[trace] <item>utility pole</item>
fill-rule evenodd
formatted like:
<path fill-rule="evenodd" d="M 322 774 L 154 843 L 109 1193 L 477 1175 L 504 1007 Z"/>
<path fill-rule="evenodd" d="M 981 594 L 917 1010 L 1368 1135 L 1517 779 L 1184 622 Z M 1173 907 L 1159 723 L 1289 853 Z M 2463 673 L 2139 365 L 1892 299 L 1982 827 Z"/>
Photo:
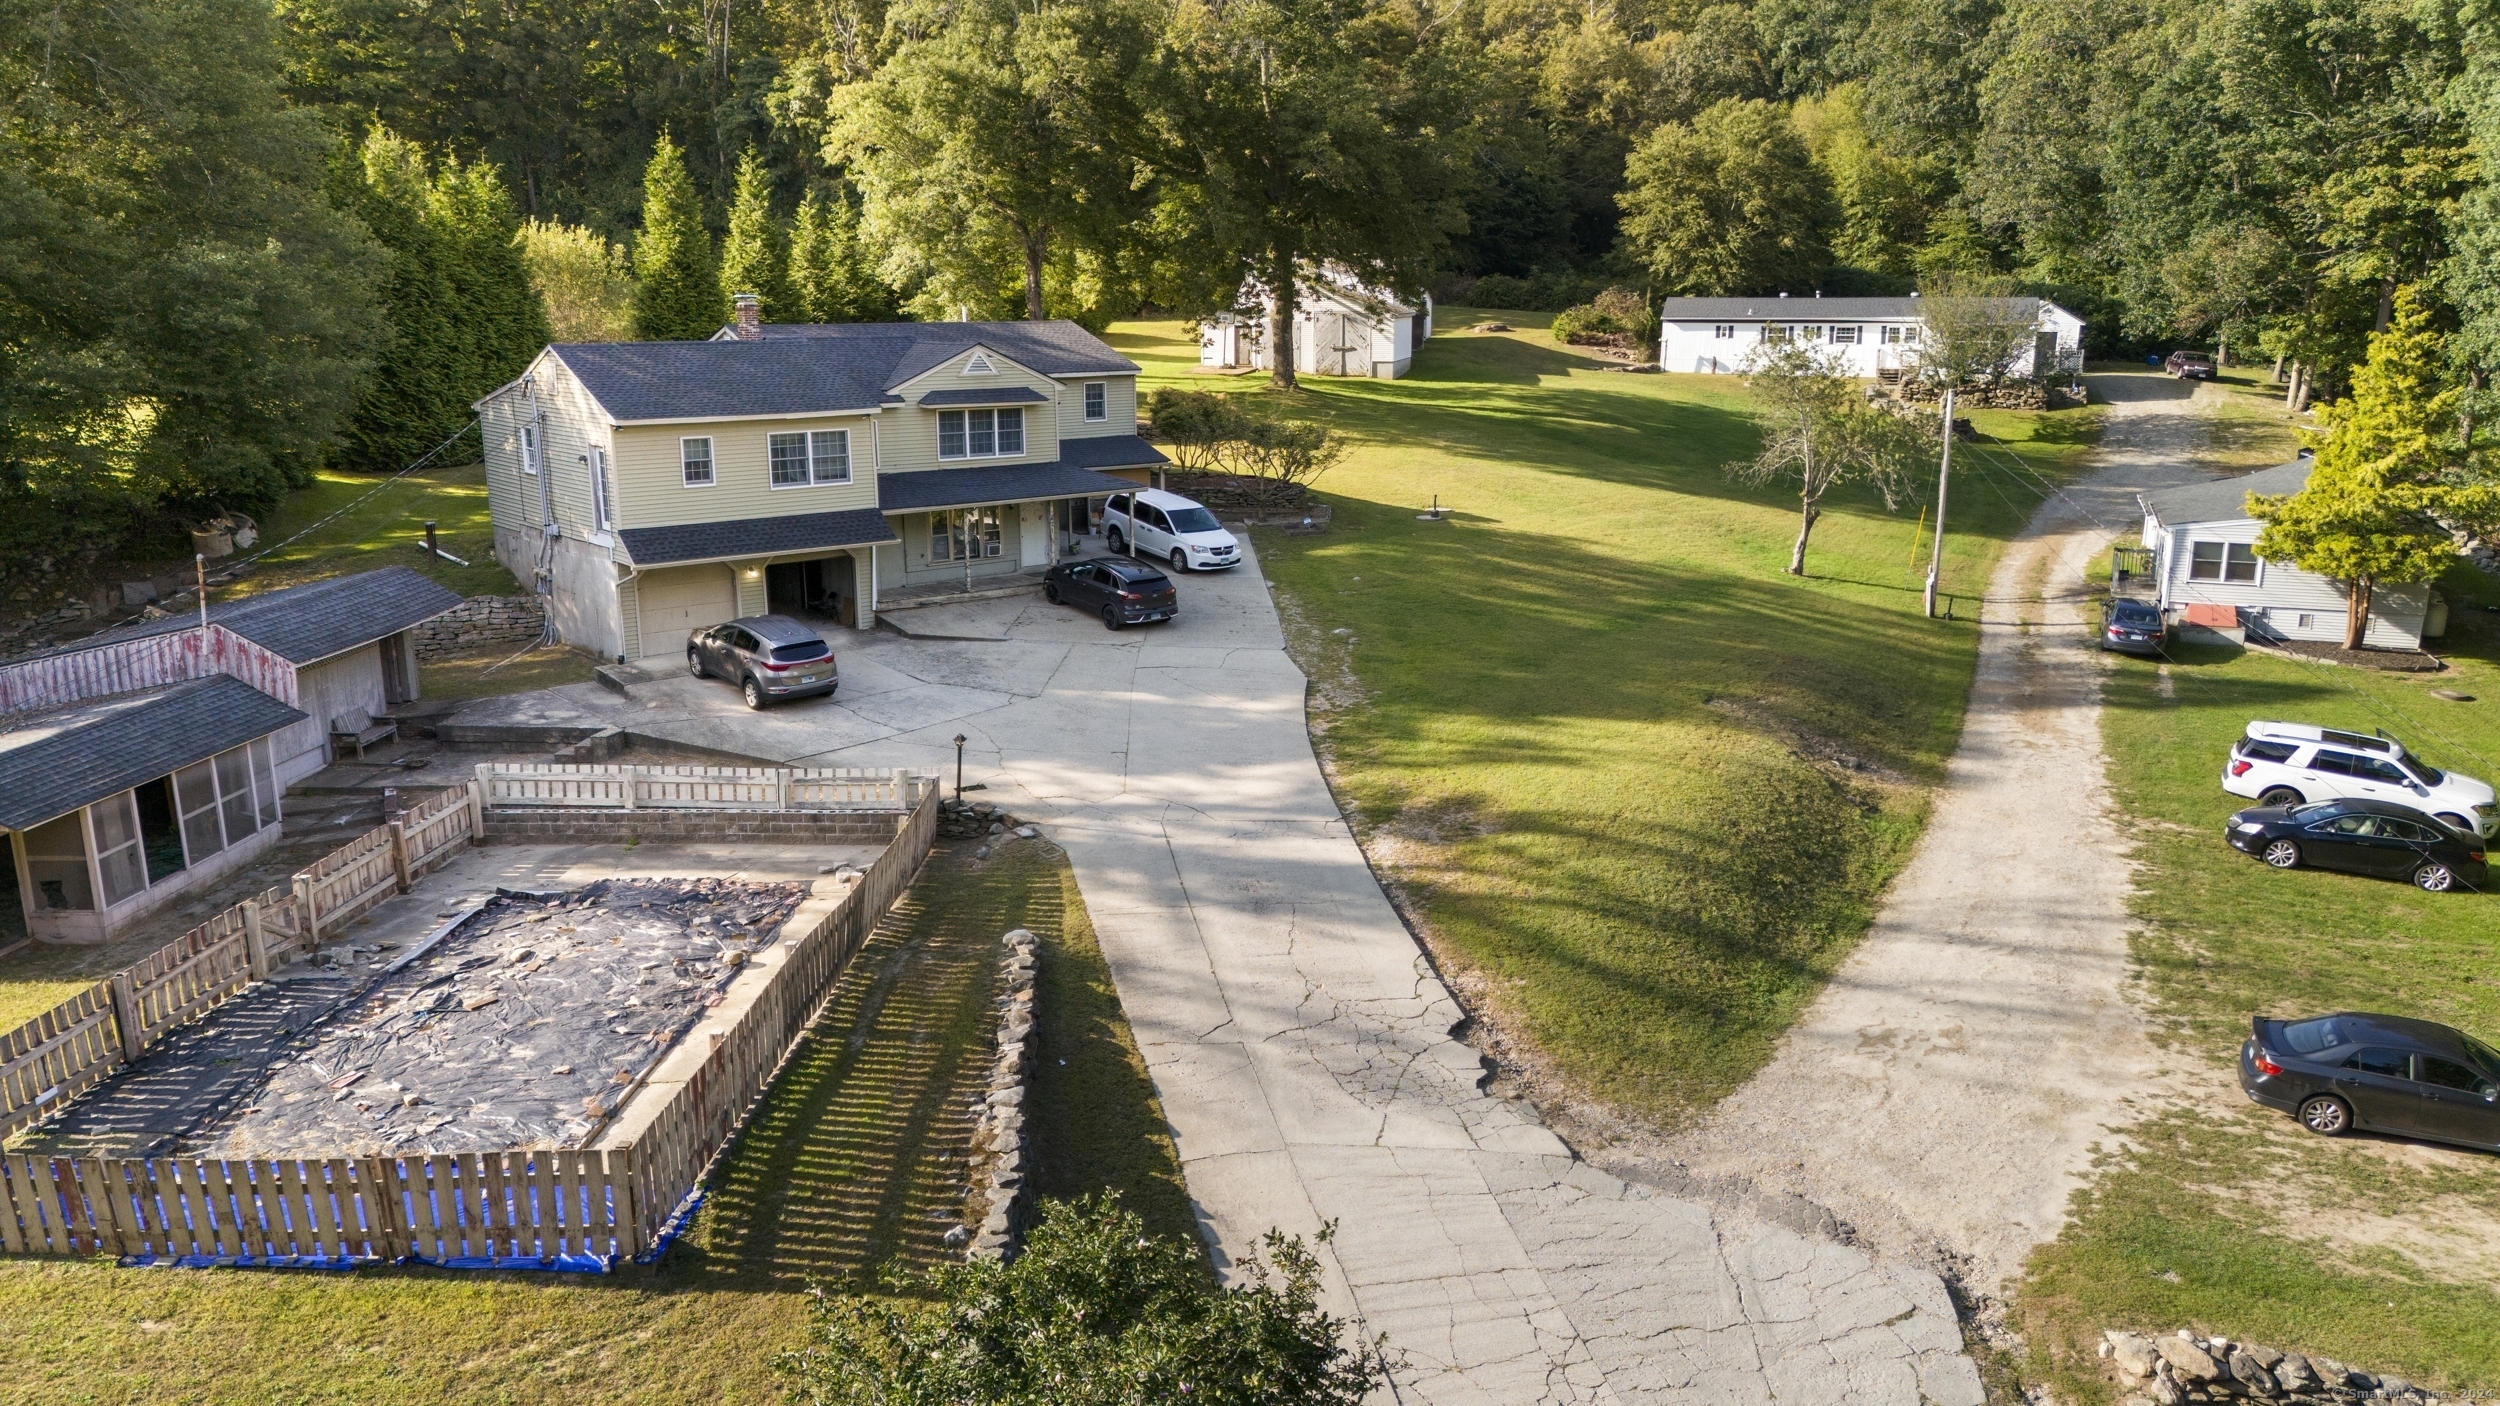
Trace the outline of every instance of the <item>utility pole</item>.
<path fill-rule="evenodd" d="M 1943 442 L 1936 513 L 1937 521 L 1930 564 L 1923 593 L 1925 615 L 1932 620 L 1936 615 L 1950 466 L 1950 457 L 1953 434 L 1955 391 L 1949 384 L 1944 391 L 1942 404 Z"/>

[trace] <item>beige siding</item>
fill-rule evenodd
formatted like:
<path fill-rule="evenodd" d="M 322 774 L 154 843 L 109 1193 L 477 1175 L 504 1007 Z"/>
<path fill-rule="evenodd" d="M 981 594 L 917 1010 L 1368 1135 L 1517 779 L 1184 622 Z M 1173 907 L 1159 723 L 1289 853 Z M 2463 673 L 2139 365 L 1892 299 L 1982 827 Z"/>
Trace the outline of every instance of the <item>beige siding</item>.
<path fill-rule="evenodd" d="M 567 535 L 587 536 L 593 527 L 585 455 L 590 445 L 607 443 L 607 417 L 558 358 L 549 352 L 533 363 L 527 388 L 517 381 L 481 406 L 492 522 L 500 529 L 528 532 L 544 523 L 540 479 L 522 471 L 519 428 L 533 409 L 543 428 L 541 461 L 556 518 Z M 521 565 L 507 562 L 520 574 Z"/>
<path fill-rule="evenodd" d="M 1047 533 L 1039 537 L 1046 555 L 1032 560 L 1024 559 L 1021 548 L 1024 536 L 1022 524 L 1025 505 L 999 506 L 1002 555 L 971 560 L 931 560 L 932 518 L 943 514 L 918 513 L 894 515 L 888 519 L 900 536 L 904 570 L 901 580 L 889 576 L 881 583 L 886 587 L 963 577 L 967 571 L 973 577 L 1010 574 L 1046 563 Z M 892 557 L 882 559 L 890 565 Z"/>
<path fill-rule="evenodd" d="M 1134 375 L 1071 378 L 1063 384 L 1059 408 L 1059 432 L 1062 439 L 1136 433 L 1138 415 L 1136 383 Z M 1084 420 L 1084 386 L 1089 381 L 1100 381 L 1105 385 L 1106 418 L 1100 422 Z"/>
<path fill-rule="evenodd" d="M 613 433 L 619 525 L 646 527 L 803 514 L 876 506 L 875 460 L 879 435 L 871 430 L 871 416 L 726 421 L 704 424 L 619 426 Z M 850 483 L 773 489 L 769 478 L 769 437 L 772 433 L 848 430 L 852 476 Z M 683 481 L 681 440 L 704 435 L 713 440 L 714 482 L 708 487 L 687 487 Z"/>
<path fill-rule="evenodd" d="M 965 375 L 962 369 L 972 355 L 968 352 L 898 388 L 906 404 L 886 413 L 881 424 L 884 472 L 1022 463 L 1047 463 L 1056 459 L 1060 415 L 1055 403 L 1070 389 L 993 351 L 987 353 L 996 374 Z M 1039 392 L 1047 398 L 1043 404 L 1023 406 L 1027 449 L 1022 456 L 939 460 L 936 409 L 922 407 L 916 402 L 929 392 L 941 390 L 998 390 L 1022 386 Z"/>
<path fill-rule="evenodd" d="M 331 720 L 353 710 L 375 716 L 385 710 L 383 674 L 379 644 L 370 644 L 297 671 L 298 707 L 310 716 L 272 736 L 273 768 L 281 785 L 290 784 L 321 769 L 329 759 L 327 749 Z"/>

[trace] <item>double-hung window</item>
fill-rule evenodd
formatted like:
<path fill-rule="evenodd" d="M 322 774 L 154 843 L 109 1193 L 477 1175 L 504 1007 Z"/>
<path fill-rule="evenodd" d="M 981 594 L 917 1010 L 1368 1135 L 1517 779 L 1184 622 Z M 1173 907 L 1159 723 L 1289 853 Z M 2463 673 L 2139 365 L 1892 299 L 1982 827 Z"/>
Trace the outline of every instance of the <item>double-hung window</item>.
<path fill-rule="evenodd" d="M 1023 413 L 1020 408 L 1001 409 L 946 410 L 938 412 L 940 459 L 1020 456 L 1025 450 Z"/>
<path fill-rule="evenodd" d="M 1790 340 L 1790 328 L 1781 324 L 1766 324 L 1762 334 L 1764 342 L 1783 343 Z"/>
<path fill-rule="evenodd" d="M 1714 324 L 1713 331 L 1714 340 L 1732 340 L 1735 335 L 1735 326 L 1731 324 Z"/>
<path fill-rule="evenodd" d="M 2258 578 L 2258 559 L 2249 543 L 2195 542 L 2191 544 L 2190 579 L 2245 583 L 2255 582 Z"/>
<path fill-rule="evenodd" d="M 713 485 L 716 481 L 712 439 L 707 436 L 681 438 L 681 476 L 683 485 L 689 487 L 705 487 Z"/>
<path fill-rule="evenodd" d="M 1086 382 L 1083 387 L 1083 419 L 1088 422 L 1103 422 L 1108 418 L 1106 385 L 1102 382 Z"/>
<path fill-rule="evenodd" d="M 769 437 L 770 484 L 774 488 L 845 483 L 851 481 L 849 430 L 822 431 L 773 433 Z"/>
<path fill-rule="evenodd" d="M 997 507 L 931 513 L 929 557 L 932 563 L 1002 557 L 1003 553 L 1002 515 Z"/>
<path fill-rule="evenodd" d="M 1836 344 L 1856 344 L 1860 342 L 1861 328 L 1857 326 L 1834 326 L 1831 339 Z"/>
<path fill-rule="evenodd" d="M 585 456 L 588 467 L 595 529 L 602 532 L 609 531 L 613 525 L 613 505 L 609 475 L 609 457 L 606 448 L 592 447 Z"/>
<path fill-rule="evenodd" d="M 519 442 L 522 472 L 531 475 L 539 474 L 539 455 L 540 451 L 537 426 L 525 422 L 519 430 Z"/>

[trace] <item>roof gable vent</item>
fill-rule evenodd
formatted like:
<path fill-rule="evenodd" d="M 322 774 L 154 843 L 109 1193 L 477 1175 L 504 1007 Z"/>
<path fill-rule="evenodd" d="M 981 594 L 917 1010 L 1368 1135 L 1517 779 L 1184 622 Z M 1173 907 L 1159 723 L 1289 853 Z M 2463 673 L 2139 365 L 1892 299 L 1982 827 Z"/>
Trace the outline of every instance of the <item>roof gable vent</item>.
<path fill-rule="evenodd" d="M 963 375 L 995 375 L 995 367 L 984 351 L 976 350 L 964 364 Z"/>

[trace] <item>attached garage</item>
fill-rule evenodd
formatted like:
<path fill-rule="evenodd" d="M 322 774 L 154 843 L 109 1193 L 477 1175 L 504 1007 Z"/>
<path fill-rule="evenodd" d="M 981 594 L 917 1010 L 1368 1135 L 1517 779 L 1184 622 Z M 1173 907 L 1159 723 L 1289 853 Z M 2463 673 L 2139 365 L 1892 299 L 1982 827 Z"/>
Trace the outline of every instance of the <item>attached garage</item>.
<path fill-rule="evenodd" d="M 640 625 L 641 657 L 682 654 L 690 632 L 734 619 L 737 613 L 734 575 L 726 564 L 707 565 L 648 571 L 637 579 Z"/>

